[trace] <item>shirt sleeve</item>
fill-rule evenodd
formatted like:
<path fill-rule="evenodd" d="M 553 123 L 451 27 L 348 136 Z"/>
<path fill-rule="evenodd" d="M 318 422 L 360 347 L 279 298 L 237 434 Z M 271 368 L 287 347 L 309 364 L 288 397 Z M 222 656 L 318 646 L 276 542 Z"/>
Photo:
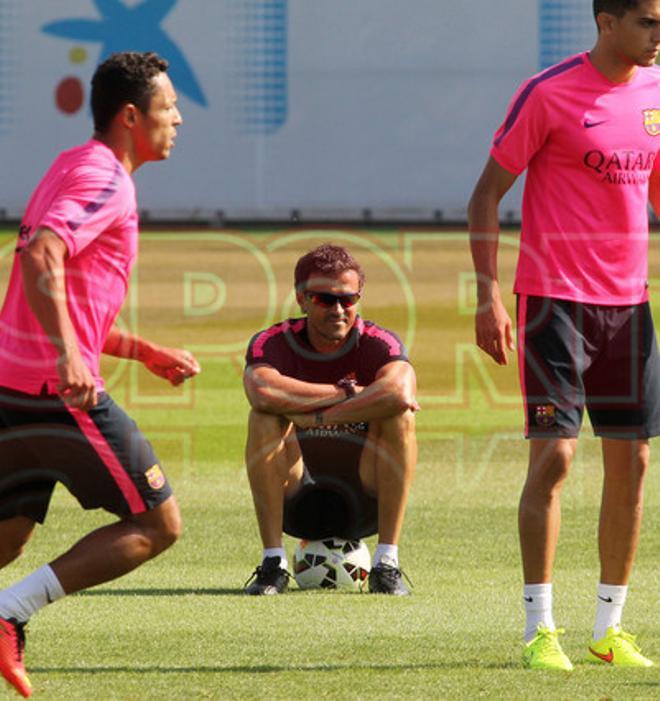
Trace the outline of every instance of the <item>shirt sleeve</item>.
<path fill-rule="evenodd" d="M 512 99 L 505 120 L 495 134 L 490 155 L 505 169 L 515 175 L 520 175 L 547 139 L 549 127 L 548 109 L 544 99 L 542 87 L 537 84 L 537 79 L 530 79 L 521 86 Z"/>
<path fill-rule="evenodd" d="M 262 364 L 269 365 L 281 371 L 281 363 L 279 362 L 282 356 L 279 347 L 278 339 L 282 337 L 282 325 L 276 325 L 268 329 L 259 332 L 253 336 L 249 343 L 245 358 L 246 367 Z"/>
<path fill-rule="evenodd" d="M 121 225 L 135 208 L 135 195 L 130 179 L 120 164 L 116 163 L 113 168 L 104 169 L 83 165 L 74 168 L 63 181 L 61 188 L 39 223 L 37 228 L 47 228 L 55 232 L 65 243 L 71 258 L 83 250 L 105 230 Z"/>
<path fill-rule="evenodd" d="M 367 385 L 373 382 L 378 371 L 387 364 L 394 361 L 401 361 L 410 362 L 408 356 L 406 348 L 398 336 L 393 332 L 373 324 L 366 323 L 363 335 L 363 342 L 365 347 L 363 368 Z"/>

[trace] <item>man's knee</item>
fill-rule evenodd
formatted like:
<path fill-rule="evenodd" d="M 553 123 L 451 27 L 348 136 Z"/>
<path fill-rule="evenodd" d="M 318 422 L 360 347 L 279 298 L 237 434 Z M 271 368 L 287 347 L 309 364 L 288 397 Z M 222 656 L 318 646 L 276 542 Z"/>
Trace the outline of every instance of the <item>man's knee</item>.
<path fill-rule="evenodd" d="M 415 433 L 415 413 L 409 409 L 406 410 L 389 417 L 375 421 L 376 427 L 381 435 L 396 434 L 402 436 L 409 436 Z"/>
<path fill-rule="evenodd" d="M 180 537 L 182 530 L 182 523 L 179 509 L 174 497 L 170 497 L 168 500 L 151 511 L 141 515 L 134 520 L 146 541 L 152 557 L 157 555 L 172 546 Z"/>
<path fill-rule="evenodd" d="M 249 474 L 259 473 L 261 469 L 269 468 L 272 463 L 281 464 L 283 479 L 286 479 L 288 472 L 302 459 L 293 424 L 284 417 L 252 409 L 249 414 L 247 439 L 245 453 L 246 466 Z"/>
<path fill-rule="evenodd" d="M 532 444 L 531 449 L 528 481 L 534 483 L 536 487 L 550 492 L 561 488 L 563 483 L 568 476 L 576 448 L 576 441 L 572 439 L 561 439 L 557 440 L 540 440 Z"/>
<path fill-rule="evenodd" d="M 253 433 L 285 433 L 290 423 L 279 415 L 260 411 L 253 408 L 249 411 L 248 422 L 248 434 Z"/>

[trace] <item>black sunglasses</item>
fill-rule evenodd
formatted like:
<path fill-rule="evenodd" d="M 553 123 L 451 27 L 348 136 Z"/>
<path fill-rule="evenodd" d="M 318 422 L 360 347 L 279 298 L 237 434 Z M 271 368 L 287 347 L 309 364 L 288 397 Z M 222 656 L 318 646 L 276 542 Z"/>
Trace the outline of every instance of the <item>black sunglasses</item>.
<path fill-rule="evenodd" d="M 339 294 L 311 291 L 306 291 L 304 296 L 314 304 L 327 308 L 333 307 L 338 303 L 345 309 L 352 307 L 360 300 L 360 293 Z"/>

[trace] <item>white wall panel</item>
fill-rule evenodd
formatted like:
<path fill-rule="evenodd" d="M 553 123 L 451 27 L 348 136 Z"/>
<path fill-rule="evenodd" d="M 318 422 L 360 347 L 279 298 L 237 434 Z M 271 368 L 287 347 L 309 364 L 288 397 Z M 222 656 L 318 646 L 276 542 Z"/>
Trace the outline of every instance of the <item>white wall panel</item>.
<path fill-rule="evenodd" d="M 582 0 L 474 0 L 468 3 L 445 0 L 28 0 L 0 0 L 0 205 L 10 216 L 20 212 L 37 180 L 59 150 L 80 142 L 92 133 L 87 87 L 96 64 L 109 50 L 154 48 L 172 60 L 172 72 L 185 122 L 169 163 L 147 165 L 137 173 L 140 205 L 154 217 L 211 217 L 221 209 L 228 218 L 288 218 L 295 208 L 305 217 L 344 218 L 372 209 L 374 216 L 424 219 L 441 210 L 446 218 L 463 218 L 467 200 L 487 154 L 491 137 L 518 82 L 539 70 L 546 58 L 588 47 L 594 38 L 589 2 Z M 54 92 L 67 76 L 82 87 L 86 105 L 67 114 L 57 107 Z M 518 212 L 519 187 L 507 198 L 505 209 Z"/>

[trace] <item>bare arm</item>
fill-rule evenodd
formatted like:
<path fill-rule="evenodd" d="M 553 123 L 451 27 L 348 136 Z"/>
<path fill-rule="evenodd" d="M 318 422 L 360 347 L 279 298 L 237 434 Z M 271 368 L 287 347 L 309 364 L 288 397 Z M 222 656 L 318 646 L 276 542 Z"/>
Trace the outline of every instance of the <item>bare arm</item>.
<path fill-rule="evenodd" d="M 123 330 L 115 325 L 110 329 L 103 348 L 104 353 L 112 356 L 136 360 L 142 363 L 153 373 L 162 378 L 166 379 L 173 385 L 177 385 L 199 373 L 201 368 L 191 353 L 182 349 L 170 348 L 159 345 Z"/>
<path fill-rule="evenodd" d="M 273 367 L 265 365 L 257 365 L 246 368 L 244 375 L 244 388 L 249 401 L 253 408 L 263 412 L 284 415 L 292 413 L 313 411 L 331 406 L 346 399 L 346 393 L 332 384 L 325 384 L 305 382 L 282 374 Z"/>
<path fill-rule="evenodd" d="M 379 370 L 373 383 L 360 389 L 356 396 L 334 405 L 327 409 L 310 413 L 287 414 L 287 418 L 300 427 L 305 428 L 318 424 L 338 424 L 359 422 L 385 418 L 396 415 L 408 410 L 415 411 L 419 409 L 416 399 L 416 379 L 414 369 L 407 361 L 392 361 Z"/>
<path fill-rule="evenodd" d="M 514 350 L 511 320 L 502 302 L 497 269 L 497 255 L 499 235 L 499 202 L 515 182 L 516 176 L 503 168 L 491 157 L 490 157 L 476 186 L 468 207 L 471 252 L 477 279 L 478 303 L 475 318 L 476 340 L 478 346 L 487 353 L 499 364 L 504 365 L 508 363 L 507 350 Z"/>
<path fill-rule="evenodd" d="M 98 402 L 94 378 L 82 359 L 75 330 L 68 313 L 64 262 L 68 254 L 66 245 L 55 233 L 47 229 L 40 229 L 25 249 L 21 251 L 20 258 L 24 289 L 29 306 L 58 352 L 57 371 L 60 379 L 58 390 L 63 399 L 70 405 L 87 411 Z"/>

